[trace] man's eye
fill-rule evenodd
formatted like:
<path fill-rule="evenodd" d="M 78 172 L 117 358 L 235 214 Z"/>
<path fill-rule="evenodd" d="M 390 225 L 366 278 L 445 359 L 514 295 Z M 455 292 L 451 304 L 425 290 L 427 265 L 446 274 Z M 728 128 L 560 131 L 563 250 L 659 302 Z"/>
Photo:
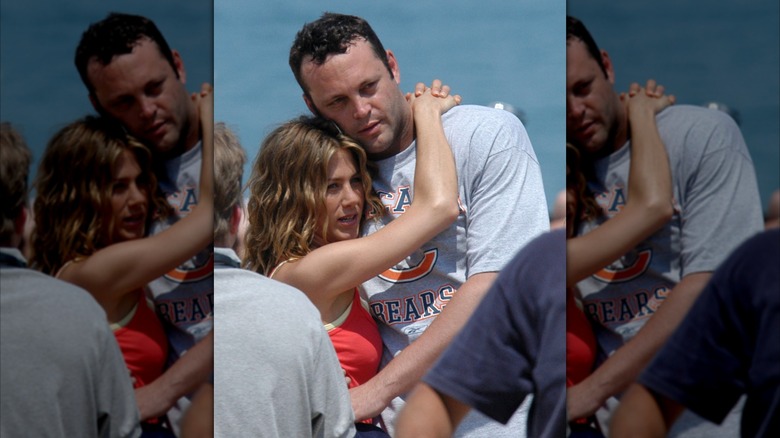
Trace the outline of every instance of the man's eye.
<path fill-rule="evenodd" d="M 371 94 L 376 90 L 377 82 L 373 82 L 363 87 L 362 92 L 364 93 Z"/>
<path fill-rule="evenodd" d="M 147 89 L 147 94 L 152 96 L 156 96 L 160 94 L 162 91 L 163 85 L 163 81 L 159 81 L 159 82 L 152 83 Z"/>

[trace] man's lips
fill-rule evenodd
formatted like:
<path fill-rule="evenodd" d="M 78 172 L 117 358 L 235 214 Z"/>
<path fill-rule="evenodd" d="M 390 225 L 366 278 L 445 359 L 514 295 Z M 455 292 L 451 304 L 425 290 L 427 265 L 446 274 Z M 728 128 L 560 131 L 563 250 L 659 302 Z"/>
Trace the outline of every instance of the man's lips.
<path fill-rule="evenodd" d="M 595 122 L 590 121 L 580 125 L 575 131 L 575 136 L 581 138 L 585 137 L 589 137 L 592 133 L 593 129 L 595 126 Z"/>
<path fill-rule="evenodd" d="M 375 129 L 379 126 L 380 122 L 378 121 L 373 121 L 375 122 L 370 122 L 366 127 L 358 131 L 359 134 L 363 135 L 372 134 Z"/>
<path fill-rule="evenodd" d="M 157 137 L 165 133 L 165 129 L 166 123 L 167 122 L 161 121 L 146 129 L 145 132 L 149 137 Z"/>

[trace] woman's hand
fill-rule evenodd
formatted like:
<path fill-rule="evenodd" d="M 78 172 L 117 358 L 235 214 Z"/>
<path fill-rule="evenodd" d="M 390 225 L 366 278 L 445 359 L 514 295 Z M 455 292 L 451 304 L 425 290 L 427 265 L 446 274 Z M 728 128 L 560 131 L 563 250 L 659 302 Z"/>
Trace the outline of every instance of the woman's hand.
<path fill-rule="evenodd" d="M 676 100 L 675 95 L 664 95 L 665 90 L 663 86 L 656 84 L 655 80 L 649 79 L 644 88 L 637 83 L 631 83 L 628 93 L 620 93 L 621 100 L 626 106 L 628 113 L 630 119 L 633 116 L 649 115 L 653 116 L 669 106 L 674 104 Z"/>
<path fill-rule="evenodd" d="M 446 113 L 448 110 L 461 103 L 462 99 L 460 95 L 451 95 L 449 86 L 441 84 L 439 79 L 433 81 L 430 89 L 423 83 L 416 84 L 414 93 L 407 93 L 406 97 L 410 104 L 413 110 L 413 115 L 422 110 L 429 109 L 433 109 L 437 110 L 439 115 Z"/>
<path fill-rule="evenodd" d="M 213 132 L 213 87 L 207 83 L 203 83 L 201 87 L 201 91 L 197 93 L 192 93 L 191 97 L 193 101 L 198 109 L 199 119 L 201 125 L 201 129 L 207 128 L 209 131 Z"/>

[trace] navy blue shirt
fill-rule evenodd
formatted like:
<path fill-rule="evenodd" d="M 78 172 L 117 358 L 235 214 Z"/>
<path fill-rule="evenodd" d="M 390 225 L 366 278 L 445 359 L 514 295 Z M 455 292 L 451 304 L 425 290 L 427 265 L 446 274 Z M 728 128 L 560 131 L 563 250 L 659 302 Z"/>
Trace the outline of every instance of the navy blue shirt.
<path fill-rule="evenodd" d="M 535 395 L 528 421 L 528 437 L 562 437 L 565 433 L 565 330 L 566 326 L 565 253 L 565 235 L 562 229 L 541 235 L 527 244 L 500 273 L 496 281 L 464 328 L 456 337 L 436 364 L 422 380 L 437 390 L 471 406 L 497 421 L 506 423 L 528 394 Z"/>
<path fill-rule="evenodd" d="M 639 378 L 641 384 L 654 391 L 678 402 L 697 414 L 716 423 L 720 423 L 742 394 L 747 395 L 741 422 L 742 437 L 780 437 L 780 229 L 760 233 L 747 241 L 733 252 L 716 271 L 680 326 Z"/>

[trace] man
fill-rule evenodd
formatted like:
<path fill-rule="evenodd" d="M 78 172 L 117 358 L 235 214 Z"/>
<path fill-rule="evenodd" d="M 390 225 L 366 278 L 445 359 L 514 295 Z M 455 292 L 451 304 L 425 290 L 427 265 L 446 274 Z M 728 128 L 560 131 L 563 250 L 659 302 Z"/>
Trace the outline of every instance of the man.
<path fill-rule="evenodd" d="M 393 268 L 363 286 L 372 313 L 378 320 L 385 348 L 384 367 L 376 377 L 350 392 L 357 420 L 376 416 L 397 397 L 410 390 L 464 324 L 501 269 L 518 250 L 533 237 L 548 229 L 549 224 L 539 165 L 522 124 L 510 113 L 485 107 L 459 106 L 443 115 L 444 131 L 452 147 L 457 166 L 462 213 L 454 225 Z M 411 109 L 399 87 L 400 73 L 394 54 L 385 50 L 368 23 L 358 17 L 326 13 L 320 19 L 306 25 L 297 35 L 290 52 L 290 66 L 303 91 L 303 99 L 312 112 L 334 122 L 343 132 L 359 141 L 379 169 L 373 184 L 391 214 L 385 215 L 384 223 L 401 214 L 411 202 L 415 152 L 415 135 Z M 385 412 L 386 425 L 392 430 L 393 414 L 403 402 L 396 398 L 393 408 Z M 522 414 L 504 433 L 516 437 L 518 424 L 523 427 Z M 449 91 L 436 81 L 433 85 L 434 94 Z M 463 423 L 466 429 L 476 427 L 468 420 Z M 368 232 L 373 232 L 383 224 L 373 224 Z M 499 432 L 484 431 L 492 436 L 501 436 Z"/>
<path fill-rule="evenodd" d="M 25 260 L 18 248 L 22 240 L 26 214 L 27 181 L 31 155 L 21 136 L 6 122 L 0 125 L 0 195 L 3 199 L 0 235 L 0 345 L 0 436 L 138 437 L 141 431 L 129 374 L 116 341 L 106 321 L 106 314 L 89 293 L 80 288 L 27 268 Z"/>
<path fill-rule="evenodd" d="M 528 394 L 535 394 L 528 421 L 528 436 L 556 438 L 565 436 L 566 331 L 565 270 L 566 244 L 563 229 L 539 236 L 523 248 L 503 270 L 459 337 L 457 337 L 411 395 L 400 416 L 396 431 L 396 437 L 449 437 L 471 406 L 500 422 L 506 422 Z"/>
<path fill-rule="evenodd" d="M 672 170 L 675 214 L 667 225 L 612 265 L 578 284 L 585 310 L 596 325 L 596 333 L 601 351 L 611 356 L 589 377 L 569 390 L 567 403 L 569 419 L 590 416 L 611 397 L 620 394 L 638 374 L 681 321 L 708 280 L 713 269 L 741 242 L 761 229 L 762 221 L 755 173 L 744 141 L 733 119 L 721 112 L 692 106 L 676 105 L 659 113 L 656 118 L 660 135 L 667 149 Z M 607 217 L 616 214 L 625 202 L 625 190 L 627 186 L 631 139 L 626 111 L 613 87 L 615 78 L 612 63 L 607 53 L 599 49 L 583 24 L 573 17 L 567 18 L 567 139 L 593 161 L 594 174 L 589 184 Z M 585 222 L 578 232 L 583 234 L 599 224 Z"/>
<path fill-rule="evenodd" d="M 780 242 L 780 230 L 775 228 L 753 237 L 738 248 L 717 270 L 681 325 L 635 384 L 628 390 L 615 414 L 611 430 L 615 437 L 664 436 L 685 406 L 710 421 L 720 423 L 742 394 L 747 394 L 741 421 L 741 437 L 761 437 L 780 436 L 780 343 L 776 340 L 780 332 Z"/>
<path fill-rule="evenodd" d="M 215 437 L 257 436 L 282 437 L 351 437 L 356 433 L 346 383 L 333 347 L 320 319 L 319 312 L 303 293 L 293 288 L 240 267 L 240 260 L 234 250 L 242 214 L 241 185 L 245 155 L 237 139 L 223 123 L 215 126 L 215 288 L 220 290 L 216 302 L 223 316 L 217 328 L 214 393 Z"/>
<path fill-rule="evenodd" d="M 81 77 L 89 92 L 89 98 L 97 112 L 120 121 L 129 132 L 149 145 L 160 165 L 158 180 L 176 214 L 172 220 L 185 216 L 197 203 L 201 158 L 199 114 L 185 87 L 186 73 L 180 54 L 169 47 L 163 36 L 152 21 L 142 16 L 114 13 L 91 25 L 83 34 L 76 51 L 75 63 Z M 213 260 L 210 248 L 205 249 L 183 265 L 150 284 L 149 288 L 159 317 L 163 320 L 171 347 L 170 367 L 160 379 L 137 390 L 137 397 L 142 419 L 155 417 L 163 414 L 179 400 L 178 407 L 170 412 L 174 425 L 187 400 L 179 398 L 189 394 L 208 377 L 213 361 L 213 349 L 211 333 L 213 314 Z M 159 222 L 152 227 L 152 234 L 160 232 L 172 224 Z"/>

